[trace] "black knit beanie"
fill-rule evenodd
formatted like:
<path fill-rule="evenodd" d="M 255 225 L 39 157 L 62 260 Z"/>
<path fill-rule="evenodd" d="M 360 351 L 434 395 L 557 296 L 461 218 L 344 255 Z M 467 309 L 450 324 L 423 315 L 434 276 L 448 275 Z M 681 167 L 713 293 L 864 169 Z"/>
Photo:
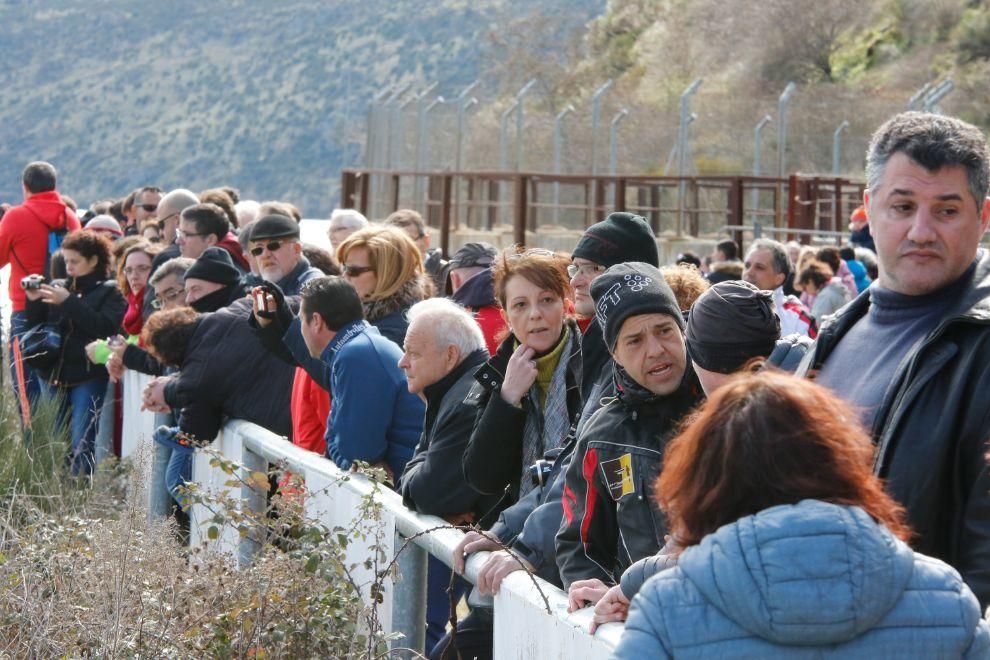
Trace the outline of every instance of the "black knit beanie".
<path fill-rule="evenodd" d="M 232 285 L 240 281 L 241 276 L 240 272 L 234 265 L 228 253 L 223 248 L 213 247 L 208 247 L 185 273 L 185 279 L 193 278 L 226 285 Z"/>
<path fill-rule="evenodd" d="M 683 329 L 683 318 L 674 294 L 657 268 L 647 263 L 633 262 L 614 265 L 593 281 L 589 290 L 595 302 L 597 320 L 602 328 L 607 347 L 612 351 L 623 323 L 628 317 L 645 314 L 660 313 L 668 315 L 675 319 L 679 327 Z"/>
<path fill-rule="evenodd" d="M 642 216 L 624 212 L 615 212 L 588 228 L 579 240 L 572 253 L 572 257 L 579 257 L 607 267 L 626 262 L 643 262 L 659 268 L 659 257 L 655 236 L 650 226 Z"/>
<path fill-rule="evenodd" d="M 715 284 L 698 298 L 690 310 L 685 337 L 689 355 L 696 364 L 705 370 L 726 374 L 737 371 L 752 358 L 769 356 L 780 336 L 780 323 L 775 311 L 771 292 L 759 290 L 756 286 L 744 281 L 728 281 Z"/>

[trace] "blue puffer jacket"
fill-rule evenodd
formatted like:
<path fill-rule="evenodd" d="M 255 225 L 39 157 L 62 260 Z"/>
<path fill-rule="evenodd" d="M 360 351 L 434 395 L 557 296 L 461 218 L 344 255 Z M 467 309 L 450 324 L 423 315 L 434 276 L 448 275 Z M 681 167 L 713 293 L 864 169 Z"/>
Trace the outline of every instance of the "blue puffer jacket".
<path fill-rule="evenodd" d="M 974 596 L 953 568 L 938 560 L 915 553 L 862 510 L 808 499 L 797 504 L 773 507 L 723 527 L 680 555 L 677 567 L 650 578 L 633 601 L 624 635 L 614 655 L 618 658 L 981 658 L 990 658 L 990 636 Z"/>

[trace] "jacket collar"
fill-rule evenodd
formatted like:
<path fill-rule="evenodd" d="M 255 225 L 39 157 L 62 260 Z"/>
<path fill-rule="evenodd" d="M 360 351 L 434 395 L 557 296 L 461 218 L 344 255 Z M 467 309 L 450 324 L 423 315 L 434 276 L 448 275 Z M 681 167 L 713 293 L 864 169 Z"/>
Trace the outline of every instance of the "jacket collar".
<path fill-rule="evenodd" d="M 97 271 L 92 272 L 79 278 L 67 278 L 67 288 L 71 291 L 79 293 L 86 293 L 98 286 L 108 278 Z"/>
<path fill-rule="evenodd" d="M 361 319 L 350 323 L 340 328 L 321 355 L 321 360 L 328 363 L 332 360 L 333 356 L 348 342 L 358 335 L 369 332 L 372 328 L 365 320 Z"/>
<path fill-rule="evenodd" d="M 950 322 L 990 324 L 990 253 L 980 248 L 977 253 L 976 263 L 971 282 L 957 302 L 948 308 L 936 332 Z M 868 288 L 858 295 L 853 301 L 842 308 L 822 324 L 813 352 L 809 354 L 799 367 L 798 373 L 802 375 L 809 369 L 814 370 L 820 369 L 821 365 L 847 331 L 869 311 L 870 303 L 870 289 Z"/>
<path fill-rule="evenodd" d="M 690 361 L 688 360 L 682 380 L 677 390 L 667 395 L 657 395 L 646 389 L 633 380 L 623 368 L 613 362 L 614 378 L 616 386 L 617 398 L 622 406 L 628 410 L 663 413 L 671 410 L 690 409 L 704 398 L 701 387 Z"/>
<path fill-rule="evenodd" d="M 497 304 L 494 294 L 494 284 L 492 270 L 487 270 L 479 272 L 467 280 L 451 297 L 453 301 L 465 307 L 480 307 L 493 306 Z"/>
<path fill-rule="evenodd" d="M 494 391 L 500 389 L 509 360 L 516 348 L 518 341 L 513 334 L 509 333 L 499 346 L 495 354 L 475 372 L 475 377 L 482 386 Z M 579 358 L 581 353 L 581 336 L 576 322 L 569 317 L 565 322 L 570 331 L 570 347 L 565 347 L 565 357 L 568 361 L 568 372 L 573 374 L 575 382 L 580 383 L 581 376 L 580 369 L 581 363 Z M 572 373 L 577 369 L 577 374 Z"/>
<path fill-rule="evenodd" d="M 296 282 L 302 275 L 306 271 L 312 266 L 304 255 L 300 255 L 299 263 L 286 275 L 275 284 L 284 290 L 290 285 Z"/>
<path fill-rule="evenodd" d="M 474 370 L 485 362 L 486 353 L 483 349 L 478 349 L 469 354 L 445 376 L 438 381 L 424 388 L 423 393 L 426 398 L 428 409 L 432 409 L 439 404 L 453 386 L 462 376 L 470 371 Z"/>

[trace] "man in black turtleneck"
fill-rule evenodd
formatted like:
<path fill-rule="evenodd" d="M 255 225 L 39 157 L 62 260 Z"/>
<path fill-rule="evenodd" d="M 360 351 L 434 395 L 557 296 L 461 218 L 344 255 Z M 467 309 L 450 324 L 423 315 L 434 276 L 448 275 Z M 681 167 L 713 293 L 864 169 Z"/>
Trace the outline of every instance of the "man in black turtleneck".
<path fill-rule="evenodd" d="M 184 287 L 186 295 L 186 303 L 199 313 L 214 312 L 246 296 L 247 291 L 242 282 L 241 273 L 234 265 L 228 253 L 220 248 L 209 246 L 187 271 L 184 278 Z"/>
<path fill-rule="evenodd" d="M 814 347 L 797 372 L 811 376 L 857 406 L 876 446 L 874 468 L 893 497 L 905 507 L 916 551 L 941 559 L 956 568 L 985 608 L 990 602 L 990 475 L 986 457 L 990 420 L 990 256 L 977 246 L 990 221 L 990 201 L 986 200 L 990 178 L 990 151 L 981 130 L 958 119 L 911 111 L 892 118 L 874 134 L 867 157 L 867 186 L 864 201 L 878 254 L 879 277 L 874 285 L 824 323 Z"/>

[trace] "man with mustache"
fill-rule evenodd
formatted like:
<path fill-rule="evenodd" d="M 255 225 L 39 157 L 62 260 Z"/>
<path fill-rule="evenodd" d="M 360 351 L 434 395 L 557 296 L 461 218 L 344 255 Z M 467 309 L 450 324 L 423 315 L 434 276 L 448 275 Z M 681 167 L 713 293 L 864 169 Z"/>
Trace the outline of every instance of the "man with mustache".
<path fill-rule="evenodd" d="M 941 559 L 957 569 L 985 608 L 990 602 L 990 475 L 986 458 L 990 421 L 990 257 L 978 244 L 990 221 L 990 153 L 983 131 L 958 119 L 912 111 L 895 116 L 874 133 L 867 155 L 865 205 L 877 250 L 880 276 L 871 288 L 824 323 L 815 346 L 797 372 L 814 377 L 858 407 L 875 443 L 874 469 L 896 500 L 906 508 L 916 551 Z"/>

